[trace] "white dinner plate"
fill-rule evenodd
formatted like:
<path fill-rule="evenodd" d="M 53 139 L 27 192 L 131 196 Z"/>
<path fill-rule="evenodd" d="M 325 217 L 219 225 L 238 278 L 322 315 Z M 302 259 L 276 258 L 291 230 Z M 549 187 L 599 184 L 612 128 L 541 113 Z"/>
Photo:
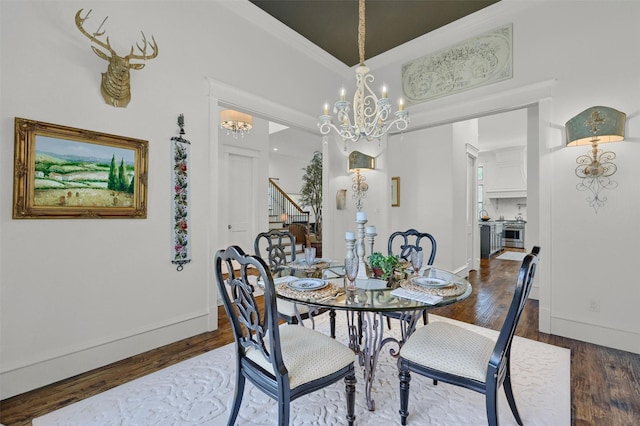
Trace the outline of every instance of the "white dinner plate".
<path fill-rule="evenodd" d="M 287 286 L 292 289 L 300 291 L 308 291 L 321 289 L 325 287 L 329 284 L 327 281 L 320 279 L 307 278 L 305 279 L 300 279 L 287 283 Z"/>
<path fill-rule="evenodd" d="M 435 288 L 441 287 L 445 287 L 451 284 L 451 282 L 443 279 L 432 277 L 415 277 L 410 280 L 415 284 L 421 286 Z"/>

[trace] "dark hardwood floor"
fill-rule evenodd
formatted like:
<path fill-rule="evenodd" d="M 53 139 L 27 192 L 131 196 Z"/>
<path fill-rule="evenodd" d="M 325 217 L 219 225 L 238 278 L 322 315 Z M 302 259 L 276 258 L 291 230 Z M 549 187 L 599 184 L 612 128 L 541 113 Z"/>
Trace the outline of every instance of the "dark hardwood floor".
<path fill-rule="evenodd" d="M 558 346 L 571 349 L 571 410 L 572 424 L 578 426 L 589 425 L 628 426 L 640 424 L 640 355 L 538 332 L 538 301 L 529 300 L 517 330 L 517 335 Z M 0 423 L 6 426 L 31 425 L 32 419 L 170 365 L 219 347 L 233 341 L 224 310 L 220 307 L 219 316 L 221 320 L 217 331 L 198 335 L 109 365 L 39 389 L 0 401 Z M 512 294 L 511 289 L 515 283 L 519 262 L 492 259 L 483 260 L 479 271 L 473 271 L 469 278 L 473 285 L 473 293 L 467 300 L 444 308 L 434 309 L 433 313 L 497 330 L 505 317 Z M 541 262 L 545 262 L 543 252 Z"/>

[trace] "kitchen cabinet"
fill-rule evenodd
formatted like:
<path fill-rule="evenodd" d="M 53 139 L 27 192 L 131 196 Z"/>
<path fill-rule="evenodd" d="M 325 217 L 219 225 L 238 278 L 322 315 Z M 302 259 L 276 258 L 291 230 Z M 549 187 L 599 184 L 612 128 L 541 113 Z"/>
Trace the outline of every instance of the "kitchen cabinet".
<path fill-rule="evenodd" d="M 526 156 L 526 151 L 525 147 L 511 147 L 493 151 L 487 158 L 487 162 L 485 168 L 485 193 L 488 198 L 513 198 L 526 197 L 527 183 Z"/>
<path fill-rule="evenodd" d="M 503 234 L 503 224 L 490 222 L 492 223 L 481 223 L 480 228 L 481 258 L 489 258 L 494 254 L 503 250 L 504 249 Z"/>

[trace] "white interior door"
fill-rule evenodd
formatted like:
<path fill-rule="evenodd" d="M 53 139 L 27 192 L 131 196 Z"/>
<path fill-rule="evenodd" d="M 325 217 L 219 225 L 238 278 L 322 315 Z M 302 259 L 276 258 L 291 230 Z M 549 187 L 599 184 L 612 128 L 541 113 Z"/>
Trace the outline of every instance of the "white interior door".
<path fill-rule="evenodd" d="M 254 235 L 257 233 L 255 229 L 255 208 L 254 204 L 256 197 L 254 183 L 255 172 L 254 167 L 254 157 L 250 155 L 246 155 L 236 152 L 228 152 L 228 171 L 227 175 L 228 179 L 228 193 L 226 202 L 227 208 L 228 231 L 227 235 L 228 239 L 228 245 L 238 245 L 247 253 L 253 253 L 253 245 Z"/>

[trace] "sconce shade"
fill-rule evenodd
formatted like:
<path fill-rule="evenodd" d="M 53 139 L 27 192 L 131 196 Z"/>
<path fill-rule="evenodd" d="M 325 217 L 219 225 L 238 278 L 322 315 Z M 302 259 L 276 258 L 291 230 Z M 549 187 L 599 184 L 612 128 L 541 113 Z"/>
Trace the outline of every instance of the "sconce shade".
<path fill-rule="evenodd" d="M 592 145 L 594 141 L 598 144 L 621 141 L 624 140 L 625 130 L 626 114 L 612 108 L 601 106 L 594 106 L 582 112 L 568 121 L 565 126 L 566 130 L 567 146 Z"/>
<path fill-rule="evenodd" d="M 375 170 L 375 158 L 362 153 L 358 151 L 353 151 L 349 156 L 348 160 L 348 164 L 349 172 L 355 172 L 365 170 Z"/>

